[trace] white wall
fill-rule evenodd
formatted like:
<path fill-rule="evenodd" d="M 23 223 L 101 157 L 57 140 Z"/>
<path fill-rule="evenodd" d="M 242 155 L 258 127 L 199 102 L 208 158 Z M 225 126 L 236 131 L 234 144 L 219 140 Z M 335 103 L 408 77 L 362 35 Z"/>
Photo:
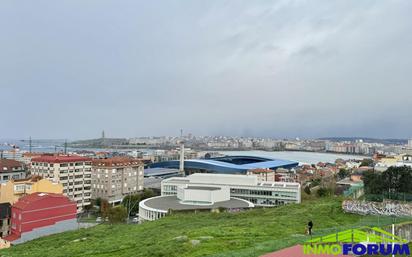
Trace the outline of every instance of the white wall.
<path fill-rule="evenodd" d="M 189 179 L 191 183 L 196 183 L 217 184 L 238 185 L 257 185 L 258 181 L 258 180 L 257 176 L 253 175 L 249 176 L 243 175 L 238 175 L 218 174 L 217 174 L 195 173 L 185 178 Z"/>

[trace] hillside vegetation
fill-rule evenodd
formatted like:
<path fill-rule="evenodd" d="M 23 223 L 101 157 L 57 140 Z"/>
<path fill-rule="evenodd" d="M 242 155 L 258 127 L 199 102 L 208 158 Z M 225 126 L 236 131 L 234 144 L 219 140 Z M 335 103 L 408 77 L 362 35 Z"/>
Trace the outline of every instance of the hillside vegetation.
<path fill-rule="evenodd" d="M 365 225 L 376 225 L 390 222 L 389 218 L 385 220 L 374 217 L 364 217 L 356 215 L 343 213 L 341 209 L 341 201 L 337 199 L 323 199 L 321 200 L 311 200 L 299 205 L 292 205 L 275 208 L 257 209 L 239 213 L 222 213 L 178 214 L 164 218 L 160 220 L 139 225 L 101 225 L 88 229 L 83 229 L 42 238 L 0 251 L 0 256 L 15 257 L 39 257 L 50 256 L 57 257 L 96 256 L 100 257 L 163 256 L 167 257 L 202 256 L 258 256 L 307 240 L 308 236 L 304 235 L 305 226 L 309 219 L 313 221 L 315 236 L 332 233 L 347 228 Z"/>

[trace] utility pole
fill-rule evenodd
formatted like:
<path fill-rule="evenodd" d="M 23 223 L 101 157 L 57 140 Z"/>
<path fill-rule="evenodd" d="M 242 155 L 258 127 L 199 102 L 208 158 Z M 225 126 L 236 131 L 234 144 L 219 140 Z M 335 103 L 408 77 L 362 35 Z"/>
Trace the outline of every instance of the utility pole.
<path fill-rule="evenodd" d="M 67 152 L 67 139 L 65 139 L 64 148 L 64 153 L 66 156 Z"/>
<path fill-rule="evenodd" d="M 30 135 L 29 142 L 29 152 L 32 153 L 32 139 Z"/>

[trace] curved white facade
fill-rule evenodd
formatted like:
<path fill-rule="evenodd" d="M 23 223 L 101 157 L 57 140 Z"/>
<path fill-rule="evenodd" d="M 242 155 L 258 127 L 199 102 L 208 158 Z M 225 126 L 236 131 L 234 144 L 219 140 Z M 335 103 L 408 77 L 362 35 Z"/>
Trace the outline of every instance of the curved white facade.
<path fill-rule="evenodd" d="M 146 202 L 151 199 L 163 197 L 164 196 L 158 196 L 156 197 L 155 197 L 147 199 L 144 200 L 139 203 L 139 222 L 150 221 L 156 220 L 165 216 L 168 212 L 169 211 L 159 210 L 161 209 L 156 209 L 146 206 Z"/>
<path fill-rule="evenodd" d="M 212 204 L 207 204 L 203 201 L 201 199 L 188 202 L 183 201 L 176 196 L 157 196 L 144 200 L 139 203 L 139 223 L 156 220 L 163 217 L 168 214 L 168 210 L 181 211 L 208 210 L 212 211 L 221 208 L 232 210 L 246 209 L 253 208 L 254 204 L 246 200 L 233 197 L 226 201 L 215 202 Z"/>

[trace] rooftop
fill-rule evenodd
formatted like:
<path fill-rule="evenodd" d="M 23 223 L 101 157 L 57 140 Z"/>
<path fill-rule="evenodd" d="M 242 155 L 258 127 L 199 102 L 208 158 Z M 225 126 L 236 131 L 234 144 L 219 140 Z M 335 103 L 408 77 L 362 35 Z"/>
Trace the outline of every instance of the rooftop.
<path fill-rule="evenodd" d="M 56 163 L 61 163 L 78 162 L 93 161 L 91 160 L 93 159 L 80 156 L 72 155 L 44 155 L 42 156 L 33 158 L 31 161 L 33 162 L 37 162 Z"/>
<path fill-rule="evenodd" d="M 221 188 L 220 187 L 216 187 L 200 186 L 189 186 L 187 187 L 186 188 L 186 189 L 197 190 L 205 190 L 212 191 L 221 190 Z"/>
<path fill-rule="evenodd" d="M 141 160 L 125 157 L 112 157 L 114 158 L 98 159 L 94 159 L 92 162 L 93 166 L 105 166 L 109 167 L 116 166 L 136 166 L 144 164 L 140 161 Z"/>
<path fill-rule="evenodd" d="M 226 208 L 250 208 L 254 206 L 253 204 L 245 200 L 234 198 L 232 198 L 228 201 L 217 202 L 212 205 L 199 205 L 181 204 L 179 199 L 175 196 L 158 196 L 160 197 L 155 197 L 147 199 L 140 203 L 150 208 L 164 211 L 168 211 L 169 209 L 174 210 L 183 210 L 206 209 L 213 209 L 221 207 Z"/>
<path fill-rule="evenodd" d="M 144 176 L 147 177 L 151 177 L 151 176 L 155 177 L 160 176 L 164 177 L 167 176 L 176 175 L 180 172 L 179 171 L 178 169 L 162 168 L 149 168 L 144 170 Z"/>
<path fill-rule="evenodd" d="M 204 184 L 214 186 L 212 185 L 218 186 L 225 185 L 223 186 L 234 185 L 255 186 L 277 188 L 291 188 L 295 189 L 300 187 L 300 184 L 295 182 L 265 182 L 259 183 L 257 179 L 257 175 L 244 175 L 222 174 L 200 173 L 196 173 L 185 177 L 174 177 L 162 180 L 162 183 L 195 184 L 201 186 Z"/>
<path fill-rule="evenodd" d="M 24 209 L 31 204 L 37 201 L 47 198 L 65 198 L 69 201 L 68 197 L 65 196 L 61 194 L 47 193 L 35 192 L 37 193 L 32 193 L 32 194 L 21 197 L 13 206 L 19 209 Z"/>
<path fill-rule="evenodd" d="M 8 172 L 17 170 L 21 170 L 24 169 L 24 164 L 15 160 L 9 159 L 0 159 L 0 172 Z"/>

